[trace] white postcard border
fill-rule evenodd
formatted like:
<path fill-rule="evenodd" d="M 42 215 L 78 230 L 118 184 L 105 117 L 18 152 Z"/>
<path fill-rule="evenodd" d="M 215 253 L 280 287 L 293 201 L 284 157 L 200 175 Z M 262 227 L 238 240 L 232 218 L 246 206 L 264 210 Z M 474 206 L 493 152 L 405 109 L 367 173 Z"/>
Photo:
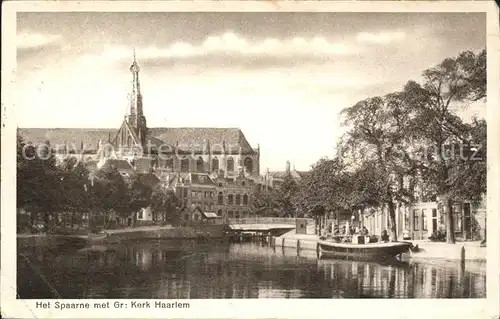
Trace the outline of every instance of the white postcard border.
<path fill-rule="evenodd" d="M 400 1 L 391 2 L 359 1 L 212 1 L 97 1 L 81 2 L 16 1 L 3 3 L 2 20 L 2 148 L 1 255 L 1 316 L 16 318 L 100 318 L 108 317 L 123 318 L 141 317 L 154 318 L 316 318 L 356 317 L 375 318 L 477 318 L 497 317 L 499 312 L 500 287 L 498 274 L 500 250 L 495 243 L 499 243 L 500 181 L 500 133 L 499 90 L 500 86 L 499 69 L 499 47 L 498 6 L 492 1 L 434 1 L 430 2 Z M 331 299 L 264 299 L 242 300 L 237 299 L 175 300 L 190 303 L 190 309 L 138 309 L 76 310 L 58 311 L 54 309 L 36 309 L 35 304 L 38 300 L 16 300 L 16 190 L 15 186 L 16 178 L 15 148 L 17 116 L 30 116 L 16 113 L 15 69 L 16 45 L 16 15 L 17 11 L 118 11 L 123 12 L 162 11 L 321 11 L 354 12 L 358 11 L 375 12 L 487 12 L 488 96 L 487 108 L 488 128 L 488 191 L 487 206 L 488 220 L 487 299 L 445 300 L 367 300 L 353 299 L 347 300 Z M 108 300 L 81 299 L 73 302 L 104 302 Z M 134 301 L 120 298 L 121 303 Z M 58 300 L 49 300 L 54 303 Z"/>

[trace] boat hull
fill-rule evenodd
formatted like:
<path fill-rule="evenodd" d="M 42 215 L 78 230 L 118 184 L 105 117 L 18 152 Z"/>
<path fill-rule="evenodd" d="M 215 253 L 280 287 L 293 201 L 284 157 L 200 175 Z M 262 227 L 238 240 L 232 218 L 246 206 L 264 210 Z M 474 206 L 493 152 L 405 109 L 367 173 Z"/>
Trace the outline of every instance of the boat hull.
<path fill-rule="evenodd" d="M 339 243 L 324 241 L 318 241 L 317 248 L 318 256 L 319 258 L 338 257 L 355 257 L 365 259 L 377 259 L 392 258 L 408 251 L 411 247 L 411 243 L 403 242 L 377 243 L 361 244 Z"/>

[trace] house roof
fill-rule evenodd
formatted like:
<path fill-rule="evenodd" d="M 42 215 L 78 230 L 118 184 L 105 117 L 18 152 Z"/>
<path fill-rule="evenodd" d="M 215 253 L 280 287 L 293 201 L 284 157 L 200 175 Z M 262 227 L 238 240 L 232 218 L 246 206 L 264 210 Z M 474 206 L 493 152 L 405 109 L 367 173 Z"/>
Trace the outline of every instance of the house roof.
<path fill-rule="evenodd" d="M 190 173 L 188 177 L 189 181 L 190 179 L 191 184 L 203 185 L 214 186 L 215 184 L 208 174 L 192 173 Z"/>
<path fill-rule="evenodd" d="M 145 185 L 150 186 L 155 186 L 161 182 L 161 181 L 155 174 L 151 173 L 147 173 L 145 174 L 137 174 L 137 178 L 139 182 Z"/>
<path fill-rule="evenodd" d="M 219 217 L 216 213 L 208 212 L 202 212 L 205 216 L 207 218 L 215 218 Z"/>
<path fill-rule="evenodd" d="M 104 169 L 106 168 L 113 167 L 120 171 L 121 170 L 133 171 L 133 167 L 132 166 L 127 160 L 121 159 L 107 159 L 101 167 L 100 169 Z"/>
<path fill-rule="evenodd" d="M 279 178 L 284 179 L 287 175 L 288 173 L 285 171 L 277 171 L 273 172 L 268 172 L 270 173 L 268 174 L 274 178 Z M 300 179 L 308 172 L 300 172 L 295 170 L 291 170 L 290 173 L 292 178 L 296 179 Z"/>

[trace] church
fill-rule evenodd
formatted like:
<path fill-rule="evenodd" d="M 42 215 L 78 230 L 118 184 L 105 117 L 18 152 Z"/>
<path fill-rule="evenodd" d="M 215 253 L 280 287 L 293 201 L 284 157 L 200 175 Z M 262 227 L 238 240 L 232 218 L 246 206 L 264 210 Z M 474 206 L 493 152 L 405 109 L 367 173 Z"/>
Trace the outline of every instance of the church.
<path fill-rule="evenodd" d="M 101 167 L 107 160 L 112 159 L 118 162 L 127 161 L 138 173 L 154 172 L 158 176 L 175 173 L 201 173 L 222 175 L 227 178 L 236 178 L 243 171 L 245 176 L 258 180 L 260 176 L 260 147 L 254 148 L 250 145 L 242 131 L 238 128 L 201 128 L 189 127 L 179 128 L 159 127 L 151 128 L 147 126 L 147 121 L 143 111 L 143 98 L 141 93 L 139 76 L 140 70 L 135 54 L 130 69 L 132 77 L 132 85 L 128 110 L 120 127 L 104 129 L 60 128 L 43 129 L 39 128 L 18 128 L 18 134 L 27 142 L 37 144 L 49 142 L 59 158 L 78 155 L 89 167 Z"/>

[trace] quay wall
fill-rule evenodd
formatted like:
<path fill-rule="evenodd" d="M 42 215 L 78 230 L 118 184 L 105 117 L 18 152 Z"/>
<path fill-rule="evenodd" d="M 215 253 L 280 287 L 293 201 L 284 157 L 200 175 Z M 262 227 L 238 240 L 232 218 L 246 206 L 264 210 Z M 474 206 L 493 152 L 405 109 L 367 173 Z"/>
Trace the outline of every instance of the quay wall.
<path fill-rule="evenodd" d="M 76 248 L 80 248 L 86 246 L 87 240 L 77 236 L 57 235 L 17 235 L 17 249 L 23 249 L 36 247 L 42 249 L 65 248 L 69 247 Z"/>
<path fill-rule="evenodd" d="M 79 236 L 67 235 L 17 235 L 17 247 L 23 249 L 36 247 L 41 249 L 68 248 L 82 248 L 88 244 L 96 244 L 117 243 L 128 240 L 166 239 L 192 239 L 205 238 L 207 239 L 224 238 L 224 225 L 197 225 L 189 227 L 154 227 L 131 229 L 126 229 L 115 231 L 111 230 L 103 234 L 96 234 L 90 237 L 83 235 Z"/>
<path fill-rule="evenodd" d="M 404 255 L 405 258 L 428 260 L 429 259 L 459 261 L 477 261 L 482 262 L 486 261 L 487 252 L 486 247 L 480 247 L 479 243 L 471 242 L 451 244 L 423 241 L 415 242 L 411 242 L 415 245 L 418 245 L 418 251 L 410 251 Z M 301 235 L 291 232 L 282 236 L 276 237 L 272 237 L 270 242 L 273 247 L 295 248 L 298 250 L 316 250 L 318 236 L 312 235 Z"/>
<path fill-rule="evenodd" d="M 143 229 L 132 230 L 125 232 L 117 232 L 109 233 L 105 239 L 96 240 L 100 242 L 111 243 L 115 243 L 127 240 L 161 239 L 187 239 L 208 238 L 206 239 L 215 238 L 224 238 L 224 225 L 200 225 L 198 226 L 164 228 L 141 230 Z"/>

